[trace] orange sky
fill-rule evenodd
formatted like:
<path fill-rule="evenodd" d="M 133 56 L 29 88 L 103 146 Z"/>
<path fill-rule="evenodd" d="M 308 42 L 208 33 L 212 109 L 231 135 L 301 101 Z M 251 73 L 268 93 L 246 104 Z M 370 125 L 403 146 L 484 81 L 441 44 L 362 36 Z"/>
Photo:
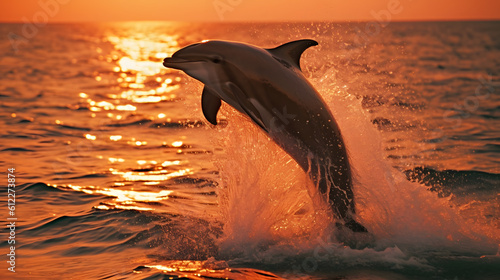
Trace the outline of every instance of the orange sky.
<path fill-rule="evenodd" d="M 367 21 L 374 20 L 377 14 L 390 15 L 390 19 L 402 21 L 413 20 L 464 20 L 493 19 L 500 20 L 500 0 L 494 0 L 181 0 L 48 0 L 8 0 L 0 2 L 0 22 L 23 22 L 23 18 L 30 21 L 69 22 L 141 20 L 207 21 L 330 21 Z"/>

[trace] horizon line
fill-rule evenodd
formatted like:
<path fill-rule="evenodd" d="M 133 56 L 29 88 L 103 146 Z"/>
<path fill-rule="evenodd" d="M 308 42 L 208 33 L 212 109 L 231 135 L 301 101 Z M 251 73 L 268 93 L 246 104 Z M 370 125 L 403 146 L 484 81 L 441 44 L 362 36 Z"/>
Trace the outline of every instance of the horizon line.
<path fill-rule="evenodd" d="M 80 20 L 76 21 L 56 21 L 44 23 L 36 22 L 29 22 L 33 24 L 66 24 L 111 23 L 140 22 L 156 22 L 191 23 L 218 23 L 239 24 L 243 23 L 247 24 L 256 23 L 358 23 L 379 22 L 376 20 L 305 20 L 300 20 L 251 20 L 199 20 L 134 20 L 113 20 L 91 21 Z M 389 23 L 403 23 L 448 22 L 496 22 L 496 21 L 500 22 L 500 18 L 480 18 L 476 19 L 403 19 L 386 21 Z M 26 22 L 20 21 L 4 21 L 0 20 L 0 24 L 26 24 Z"/>

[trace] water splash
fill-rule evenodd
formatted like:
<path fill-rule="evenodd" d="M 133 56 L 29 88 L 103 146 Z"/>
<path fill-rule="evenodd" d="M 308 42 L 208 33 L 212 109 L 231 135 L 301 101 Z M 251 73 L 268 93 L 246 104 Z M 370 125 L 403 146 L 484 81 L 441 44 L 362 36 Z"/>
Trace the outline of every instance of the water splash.
<path fill-rule="evenodd" d="M 285 243 L 292 239 L 296 243 L 306 242 L 310 237 L 322 235 L 330 219 L 326 207 L 315 209 L 313 202 L 308 194 L 308 185 L 312 184 L 306 175 L 291 157 L 282 150 L 262 132 L 247 120 L 234 110 L 230 109 L 224 112 L 231 121 L 226 128 L 218 130 L 220 145 L 224 147 L 224 153 L 217 155 L 217 163 L 221 176 L 221 187 L 219 197 L 222 218 L 225 223 L 224 237 L 221 242 L 221 254 L 250 256 L 259 251 L 267 250 L 270 246 Z"/>
<path fill-rule="evenodd" d="M 316 248 L 332 235 L 332 219 L 324 203 L 308 195 L 308 189 L 314 188 L 306 175 L 289 155 L 283 151 L 266 135 L 237 112 L 230 108 L 222 111 L 229 120 L 227 127 L 217 129 L 218 146 L 224 147 L 224 151 L 216 156 L 216 162 L 220 171 L 221 179 L 219 194 L 221 217 L 224 223 L 224 236 L 220 241 L 220 255 L 226 257 L 236 257 L 247 260 L 282 261 L 288 257 L 303 254 L 313 254 Z M 375 237 L 368 250 L 384 251 L 389 250 L 391 255 L 396 251 L 401 252 L 396 259 L 411 263 L 411 255 L 442 250 L 478 255 L 495 254 L 498 248 L 491 229 L 482 228 L 461 217 L 459 209 L 447 198 L 440 198 L 421 184 L 408 181 L 403 173 L 391 166 L 383 151 L 383 140 L 379 132 L 370 120 L 370 115 L 362 108 L 362 100 L 350 94 L 347 89 L 335 83 L 335 75 L 322 75 L 321 79 L 313 76 L 312 81 L 329 105 L 341 128 L 350 156 L 355 175 L 354 193 L 356 198 L 359 220 Z M 355 250 L 342 246 L 332 251 L 338 254 L 357 254 Z M 328 246 L 339 244 L 334 238 Z M 424 260 L 418 263 L 418 265 L 426 265 Z"/>
<path fill-rule="evenodd" d="M 492 235 L 488 236 L 492 229 L 480 228 L 472 221 L 462 218 L 458 209 L 448 198 L 439 198 L 437 193 L 431 192 L 423 185 L 408 181 L 403 173 L 392 167 L 383 150 L 383 140 L 380 133 L 370 121 L 370 114 L 362 108 L 362 100 L 351 94 L 342 86 L 336 85 L 333 74 L 326 78 L 324 74 L 321 78 L 313 78 L 313 82 L 324 97 L 341 128 L 349 153 L 355 174 L 355 184 L 354 189 L 360 220 L 375 236 L 378 244 L 382 244 L 415 250 L 431 250 L 448 249 L 454 251 L 467 252 L 479 254 L 487 253 L 494 254 L 497 249 Z"/>

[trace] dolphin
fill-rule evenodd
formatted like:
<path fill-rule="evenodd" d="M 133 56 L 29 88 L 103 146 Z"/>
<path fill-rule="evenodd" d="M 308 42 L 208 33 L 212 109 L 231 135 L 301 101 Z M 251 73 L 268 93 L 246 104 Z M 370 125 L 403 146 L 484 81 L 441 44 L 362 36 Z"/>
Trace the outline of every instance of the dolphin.
<path fill-rule="evenodd" d="M 212 40 L 186 46 L 165 59 L 163 65 L 168 68 L 181 70 L 204 84 L 201 101 L 204 116 L 213 125 L 217 124 L 216 116 L 223 100 L 238 111 L 247 116 L 257 125 L 269 135 L 271 139 L 290 155 L 309 176 L 330 206 L 337 221 L 337 227 L 349 229 L 354 232 L 367 232 L 367 229 L 355 220 L 355 206 L 352 188 L 352 174 L 347 152 L 339 127 L 324 101 L 319 94 L 303 75 L 300 66 L 300 58 L 302 53 L 311 46 L 319 45 L 315 40 L 306 39 L 289 42 L 270 50 L 244 43 Z"/>

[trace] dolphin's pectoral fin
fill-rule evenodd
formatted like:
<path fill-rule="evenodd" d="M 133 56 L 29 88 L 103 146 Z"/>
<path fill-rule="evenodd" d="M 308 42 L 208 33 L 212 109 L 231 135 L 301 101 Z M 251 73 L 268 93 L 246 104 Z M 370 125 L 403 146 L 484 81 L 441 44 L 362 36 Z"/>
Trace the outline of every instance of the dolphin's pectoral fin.
<path fill-rule="evenodd" d="M 244 111 L 252 120 L 255 123 L 265 131 L 268 132 L 264 124 L 261 119 L 262 119 L 257 110 L 252 103 L 248 100 L 246 96 L 240 88 L 235 84 L 227 81 L 224 85 L 223 89 L 235 97 L 235 98 L 241 106 L 240 106 Z"/>
<path fill-rule="evenodd" d="M 283 60 L 299 69 L 300 71 L 300 58 L 303 52 L 309 47 L 319 45 L 316 41 L 309 39 L 303 39 L 305 40 L 300 40 L 289 42 L 275 48 L 266 50 L 276 57 Z"/>
<path fill-rule="evenodd" d="M 217 121 L 216 117 L 218 112 L 221 105 L 221 99 L 212 91 L 205 86 L 203 90 L 201 104 L 202 102 L 202 107 L 203 113 L 205 117 L 211 124 L 216 125 L 217 125 Z"/>

